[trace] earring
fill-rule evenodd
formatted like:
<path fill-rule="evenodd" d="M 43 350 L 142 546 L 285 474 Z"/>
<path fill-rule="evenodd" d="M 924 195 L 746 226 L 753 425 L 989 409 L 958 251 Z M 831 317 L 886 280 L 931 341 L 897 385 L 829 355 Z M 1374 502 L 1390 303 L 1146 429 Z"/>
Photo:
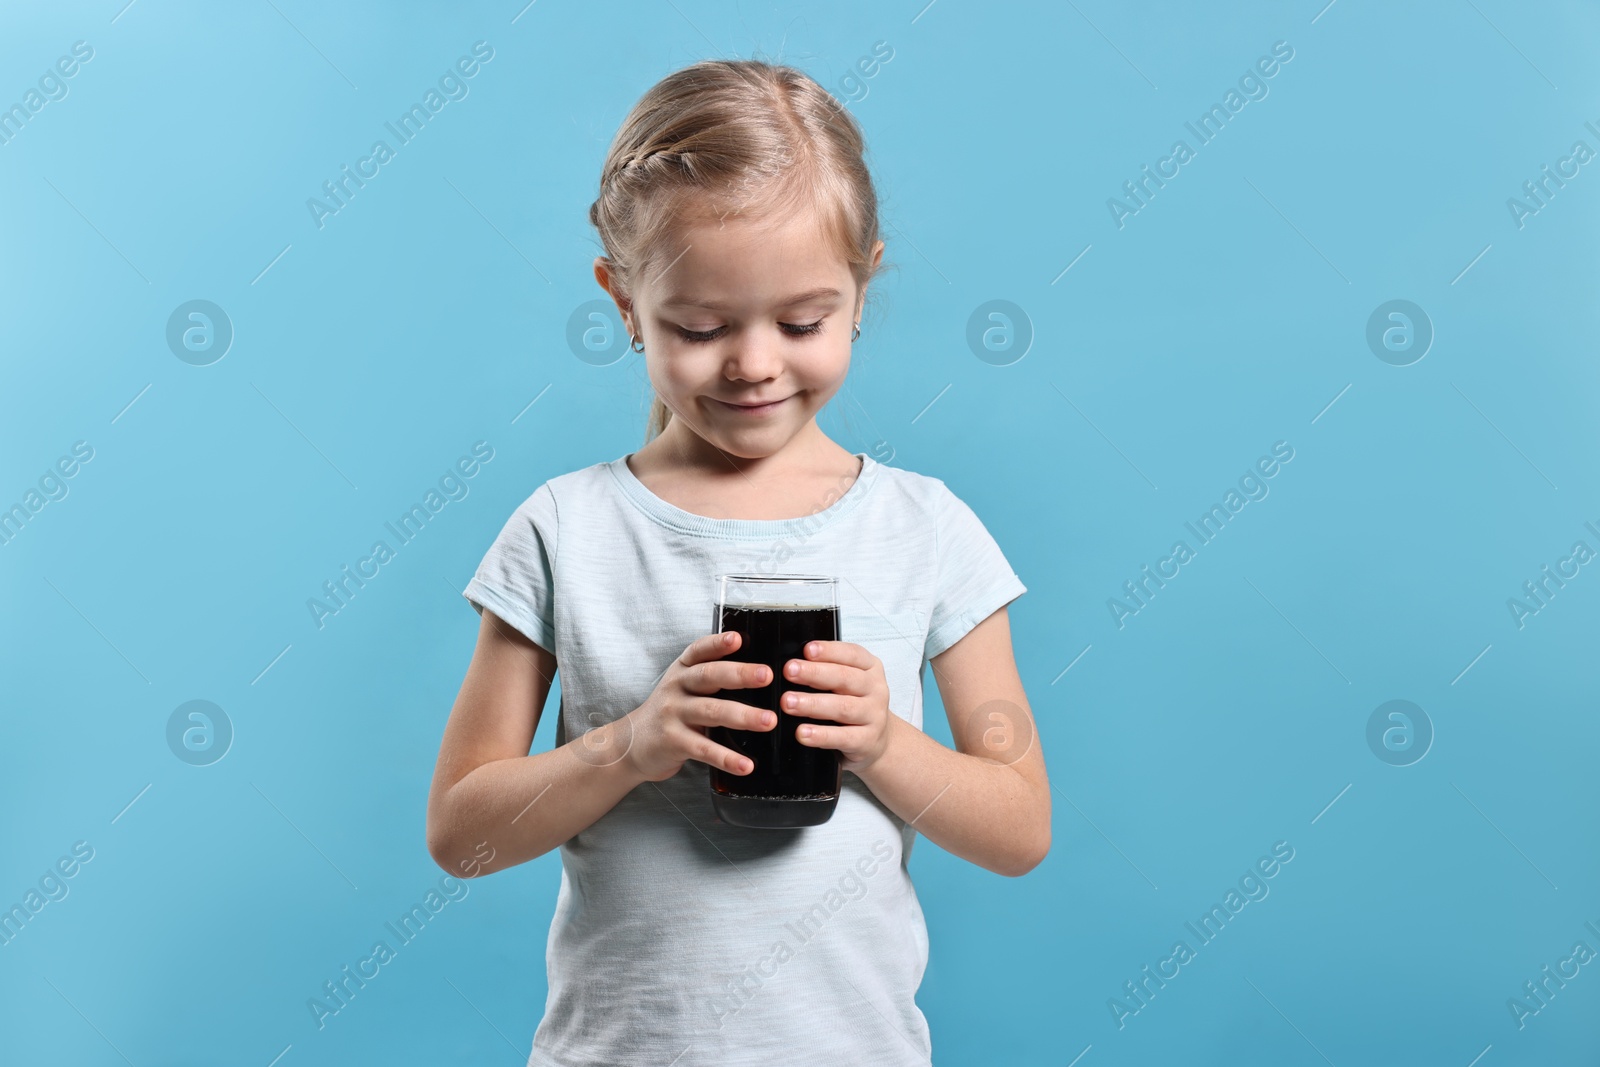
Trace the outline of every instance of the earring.
<path fill-rule="evenodd" d="M 859 338 L 861 334 L 859 323 L 854 324 L 854 325 L 851 337 L 852 342 Z"/>
<path fill-rule="evenodd" d="M 642 353 L 644 350 L 643 343 L 630 333 L 630 342 L 629 346 L 631 350 L 637 353 Z"/>

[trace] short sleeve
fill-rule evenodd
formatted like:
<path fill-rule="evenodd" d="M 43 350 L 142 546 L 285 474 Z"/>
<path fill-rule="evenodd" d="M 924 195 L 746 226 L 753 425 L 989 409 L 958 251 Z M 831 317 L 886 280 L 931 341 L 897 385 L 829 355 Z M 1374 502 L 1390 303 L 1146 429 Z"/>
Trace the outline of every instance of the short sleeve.
<path fill-rule="evenodd" d="M 484 556 L 463 594 L 480 614 L 486 607 L 540 646 L 556 655 L 554 617 L 554 564 L 557 548 L 557 510 L 553 493 L 546 482 L 516 509 Z"/>
<path fill-rule="evenodd" d="M 1026 591 L 997 543 L 971 508 L 936 479 L 935 512 L 937 553 L 935 593 L 924 653 L 930 659 L 948 649 L 986 618 Z"/>

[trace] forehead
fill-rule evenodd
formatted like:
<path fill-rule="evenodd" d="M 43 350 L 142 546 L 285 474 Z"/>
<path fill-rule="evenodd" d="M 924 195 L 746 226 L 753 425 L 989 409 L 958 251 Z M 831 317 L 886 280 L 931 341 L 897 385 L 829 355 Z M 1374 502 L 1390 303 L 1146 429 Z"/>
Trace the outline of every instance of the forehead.
<path fill-rule="evenodd" d="M 815 219 L 805 215 L 792 215 L 770 221 L 733 217 L 685 222 L 674 229 L 663 267 L 654 273 L 648 284 L 660 306 L 713 308 L 719 310 L 837 299 L 853 290 L 853 278 L 848 264 Z"/>

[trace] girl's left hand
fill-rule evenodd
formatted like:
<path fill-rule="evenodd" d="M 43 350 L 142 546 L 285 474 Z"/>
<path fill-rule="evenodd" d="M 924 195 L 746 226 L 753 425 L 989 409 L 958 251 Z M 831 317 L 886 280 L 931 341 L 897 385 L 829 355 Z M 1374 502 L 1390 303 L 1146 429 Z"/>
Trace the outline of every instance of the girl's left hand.
<path fill-rule="evenodd" d="M 861 645 L 843 641 L 811 641 L 803 648 L 805 659 L 785 662 L 784 680 L 817 689 L 822 693 L 785 692 L 780 705 L 785 713 L 807 718 L 826 719 L 839 725 L 820 726 L 802 723 L 796 726 L 796 738 L 801 744 L 838 750 L 841 754 L 841 768 L 860 775 L 879 759 L 887 748 L 893 714 L 889 709 L 889 689 L 881 661 Z"/>

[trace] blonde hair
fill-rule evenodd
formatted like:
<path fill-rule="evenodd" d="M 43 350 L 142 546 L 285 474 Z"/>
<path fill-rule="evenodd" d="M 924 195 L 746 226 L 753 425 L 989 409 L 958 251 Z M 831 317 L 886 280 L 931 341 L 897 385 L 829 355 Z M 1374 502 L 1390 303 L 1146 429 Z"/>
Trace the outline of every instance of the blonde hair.
<path fill-rule="evenodd" d="M 872 266 L 872 254 L 879 238 L 878 199 L 864 156 L 865 142 L 859 126 L 839 100 L 801 70 L 756 59 L 701 61 L 672 72 L 647 90 L 630 111 L 611 144 L 602 169 L 598 196 L 588 211 L 605 250 L 604 259 L 626 303 L 653 265 L 672 262 L 674 226 L 683 222 L 740 215 L 759 220 L 792 211 L 815 210 L 826 238 L 849 266 L 859 293 L 879 271 Z M 653 394 L 645 443 L 665 429 L 672 412 Z"/>

